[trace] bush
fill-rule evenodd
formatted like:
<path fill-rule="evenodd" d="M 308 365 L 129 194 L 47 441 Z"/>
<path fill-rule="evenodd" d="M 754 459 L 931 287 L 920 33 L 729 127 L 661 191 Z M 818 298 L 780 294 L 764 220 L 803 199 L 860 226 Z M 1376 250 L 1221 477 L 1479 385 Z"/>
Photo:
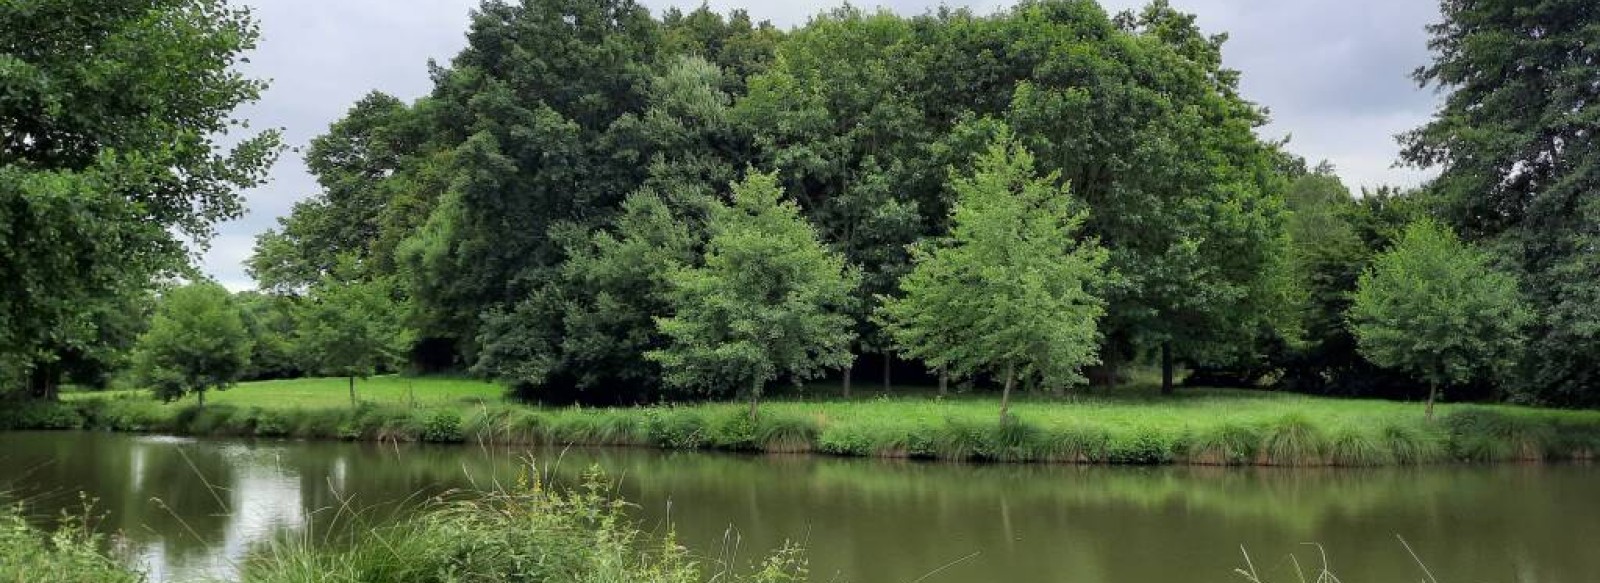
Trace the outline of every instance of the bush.
<path fill-rule="evenodd" d="M 464 441 L 461 419 L 457 413 L 450 411 L 436 411 L 427 417 L 423 424 L 421 435 L 422 441 L 433 443 L 459 443 Z"/>
<path fill-rule="evenodd" d="M 18 402 L 0 403 L 0 430 L 62 430 L 79 429 L 85 427 L 85 419 L 78 409 L 66 403 L 24 401 Z"/>
<path fill-rule="evenodd" d="M 1115 464 L 1138 465 L 1169 464 L 1174 458 L 1174 449 L 1172 441 L 1177 436 L 1169 436 L 1155 429 L 1145 428 L 1133 434 L 1117 436 L 1109 440 L 1107 445 L 1105 461 Z"/>
<path fill-rule="evenodd" d="M 647 410 L 645 424 L 645 429 L 649 442 L 659 447 L 671 449 L 699 449 L 705 447 L 710 439 L 704 418 L 699 412 L 692 409 L 668 407 Z"/>

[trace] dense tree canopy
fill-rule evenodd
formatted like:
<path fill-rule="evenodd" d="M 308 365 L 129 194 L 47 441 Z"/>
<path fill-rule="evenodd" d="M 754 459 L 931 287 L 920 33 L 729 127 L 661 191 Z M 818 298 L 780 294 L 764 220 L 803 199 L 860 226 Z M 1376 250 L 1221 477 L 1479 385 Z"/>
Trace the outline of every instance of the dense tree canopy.
<path fill-rule="evenodd" d="M 258 31 L 248 12 L 220 0 L 43 0 L 0 3 L 0 368 L 4 377 L 26 377 L 35 396 L 52 397 L 69 360 L 106 349 L 108 336 L 101 333 L 101 315 L 150 288 L 157 277 L 188 266 L 184 238 L 206 240 L 216 222 L 241 213 L 238 190 L 257 184 L 277 151 L 277 133 L 244 134 L 229 112 L 256 99 L 264 85 L 237 72 L 234 66 L 255 43 Z M 220 139 L 228 134 L 232 147 L 222 148 Z"/>
<path fill-rule="evenodd" d="M 1468 239 L 1488 242 L 1518 269 L 1540 318 L 1532 337 L 1534 348 L 1524 363 L 1521 390 L 1527 398 L 1565 404 L 1600 404 L 1600 361 L 1592 357 L 1600 348 L 1600 231 L 1600 151 L 1595 135 L 1600 119 L 1600 59 L 1596 55 L 1596 27 L 1600 25 L 1600 6 L 1585 0 L 1548 0 L 1532 3 L 1509 0 L 1448 0 L 1441 3 L 1444 20 L 1430 28 L 1434 63 L 1416 70 L 1417 81 L 1449 92 L 1444 104 L 1428 124 L 1402 137 L 1405 161 L 1443 170 L 1433 185 L 1442 215 Z"/>

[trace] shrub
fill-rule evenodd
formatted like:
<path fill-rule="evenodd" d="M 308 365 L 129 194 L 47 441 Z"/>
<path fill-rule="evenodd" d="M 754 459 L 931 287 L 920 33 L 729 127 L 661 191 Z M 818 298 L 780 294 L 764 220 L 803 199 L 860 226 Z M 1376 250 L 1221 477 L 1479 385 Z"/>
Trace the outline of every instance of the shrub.
<path fill-rule="evenodd" d="M 756 434 L 756 422 L 752 421 L 745 412 L 731 408 L 711 415 L 709 420 L 707 441 L 710 446 L 720 449 L 739 451 L 752 451 L 758 449 L 758 442 Z"/>
<path fill-rule="evenodd" d="M 256 410 L 252 412 L 255 419 L 254 433 L 258 437 L 284 437 L 290 435 L 294 428 L 293 417 L 304 414 L 298 411 L 290 412 L 271 410 Z"/>
<path fill-rule="evenodd" d="M 704 417 L 696 410 L 684 408 L 658 408 L 649 410 L 646 417 L 645 429 L 649 442 L 659 447 L 673 449 L 697 449 L 706 447 L 709 437 Z"/>
<path fill-rule="evenodd" d="M 421 439 L 426 442 L 435 443 L 461 443 L 464 439 L 460 415 L 452 411 L 435 411 L 427 417 L 422 426 Z"/>
<path fill-rule="evenodd" d="M 23 401 L 23 402 L 0 403 L 0 430 L 59 430 L 78 429 L 85 426 L 85 419 L 81 412 L 72 406 L 64 403 Z"/>
<path fill-rule="evenodd" d="M 1170 463 L 1173 458 L 1173 444 L 1170 437 L 1154 429 L 1146 428 L 1130 435 L 1117 435 L 1108 441 L 1105 460 L 1112 464 L 1145 465 Z"/>

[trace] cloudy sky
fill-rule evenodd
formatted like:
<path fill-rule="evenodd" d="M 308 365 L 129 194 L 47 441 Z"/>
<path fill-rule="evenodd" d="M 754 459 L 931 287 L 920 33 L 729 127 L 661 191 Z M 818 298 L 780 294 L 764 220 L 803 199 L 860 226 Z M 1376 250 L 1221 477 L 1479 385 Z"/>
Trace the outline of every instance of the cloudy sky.
<path fill-rule="evenodd" d="M 1243 72 L 1243 94 L 1270 109 L 1274 122 L 1263 131 L 1267 137 L 1292 136 L 1291 149 L 1312 161 L 1330 159 L 1350 186 L 1414 185 L 1425 177 L 1414 170 L 1392 167 L 1398 151 L 1393 136 L 1426 120 L 1438 98 L 1431 90 L 1418 89 L 1407 74 L 1428 59 L 1424 26 L 1439 17 L 1434 0 L 1173 0 L 1173 4 L 1196 15 L 1206 33 L 1227 32 L 1231 38 L 1224 51 L 1227 64 Z M 374 88 L 411 100 L 428 92 L 427 59 L 446 61 L 463 47 L 468 11 L 478 0 L 246 0 L 256 8 L 264 36 L 248 71 L 273 82 L 263 99 L 240 113 L 257 127 L 282 127 L 291 146 L 302 146 L 324 130 L 356 100 Z M 257 234 L 274 226 L 298 200 L 316 192 L 299 154 L 289 151 L 275 168 L 269 185 L 248 193 L 248 215 L 223 226 L 203 258 L 204 270 L 232 289 L 247 289 L 255 286 L 242 267 Z M 803 24 L 808 16 L 840 2 L 808 0 L 772 1 L 709 0 L 708 5 L 719 11 L 743 7 L 755 17 L 786 27 Z M 886 0 L 879 5 L 904 14 L 920 13 L 941 4 L 964 5 L 986 13 L 1012 3 L 997 0 Z M 703 0 L 641 0 L 655 11 L 673 5 L 692 10 Z M 1101 0 L 1113 12 L 1142 5 L 1145 0 Z M 857 0 L 857 6 L 871 6 L 874 2 Z"/>

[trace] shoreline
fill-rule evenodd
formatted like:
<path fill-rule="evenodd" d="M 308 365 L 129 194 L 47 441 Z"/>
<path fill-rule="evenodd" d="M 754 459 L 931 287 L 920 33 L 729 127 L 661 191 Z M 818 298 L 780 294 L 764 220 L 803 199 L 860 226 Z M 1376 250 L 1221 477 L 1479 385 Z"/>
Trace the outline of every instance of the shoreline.
<path fill-rule="evenodd" d="M 1368 467 L 1453 463 L 1590 461 L 1600 449 L 1600 412 L 1457 405 L 1445 410 L 1436 421 L 1384 412 L 1327 414 L 1317 399 L 1287 400 L 1264 413 L 1224 415 L 1198 408 L 1194 419 L 1180 424 L 1155 420 L 1142 424 L 1093 417 L 1104 405 L 1034 404 L 1020 408 L 1019 419 L 1006 425 L 974 415 L 986 401 L 775 402 L 766 404 L 760 417 L 751 423 L 740 404 L 583 409 L 494 404 L 415 408 L 365 403 L 358 408 L 275 408 L 214 403 L 203 408 L 126 398 L 88 398 L 52 403 L 12 403 L 0 415 L 0 430 L 92 430 L 197 437 L 288 438 L 324 441 L 470 443 L 489 445 L 622 446 L 681 451 L 707 451 L 964 462 L 1105 465 Z M 1080 419 L 1063 420 L 1046 416 L 1076 407 L 1090 410 Z M 913 411 L 887 422 L 867 421 L 885 409 Z"/>

